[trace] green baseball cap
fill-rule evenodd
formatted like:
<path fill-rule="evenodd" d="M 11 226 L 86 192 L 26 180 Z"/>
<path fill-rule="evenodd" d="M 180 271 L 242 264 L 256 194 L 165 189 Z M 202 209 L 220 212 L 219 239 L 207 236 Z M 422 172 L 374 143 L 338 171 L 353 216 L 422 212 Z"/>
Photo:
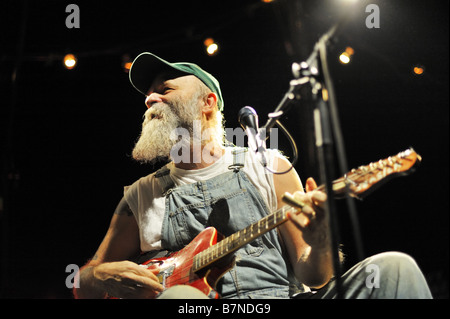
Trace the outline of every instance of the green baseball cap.
<path fill-rule="evenodd" d="M 167 71 L 176 70 L 186 74 L 194 75 L 199 79 L 213 92 L 217 94 L 218 100 L 218 107 L 220 111 L 223 111 L 224 104 L 219 83 L 216 78 L 195 64 L 186 62 L 182 62 L 170 63 L 149 52 L 143 52 L 135 58 L 129 72 L 129 78 L 132 85 L 140 92 L 145 95 L 147 94 L 148 90 L 156 77 L 162 72 Z"/>

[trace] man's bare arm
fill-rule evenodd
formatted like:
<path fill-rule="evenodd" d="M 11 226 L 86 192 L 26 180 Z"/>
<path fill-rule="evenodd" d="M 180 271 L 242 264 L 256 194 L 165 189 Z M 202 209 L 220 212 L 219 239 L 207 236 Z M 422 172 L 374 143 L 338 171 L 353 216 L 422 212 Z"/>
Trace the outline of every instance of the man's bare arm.
<path fill-rule="evenodd" d="M 80 271 L 80 279 L 79 288 L 74 288 L 74 294 L 76 298 L 103 298 L 107 295 L 118 297 L 127 298 L 151 297 L 162 289 L 154 273 L 127 260 L 137 255 L 140 251 L 139 230 L 135 219 L 125 199 L 123 197 L 116 209 L 112 218 L 107 232 L 103 240 L 94 256 Z"/>
<path fill-rule="evenodd" d="M 328 244 L 326 223 L 324 219 L 324 213 L 321 207 L 326 200 L 326 194 L 313 190 L 316 186 L 312 179 L 308 179 L 306 186 L 307 193 L 304 193 L 302 184 L 295 170 L 291 170 L 289 173 L 281 175 L 274 175 L 274 182 L 279 208 L 287 204 L 282 201 L 282 195 L 286 192 L 292 193 L 297 199 L 306 204 L 299 216 L 293 214 L 289 217 L 289 221 L 280 226 L 280 231 L 287 249 L 289 257 L 297 279 L 303 283 L 311 287 L 318 288 L 327 283 L 333 274 L 332 262 L 330 248 Z M 288 168 L 289 164 L 286 160 L 278 159 L 279 170 L 282 171 Z"/>

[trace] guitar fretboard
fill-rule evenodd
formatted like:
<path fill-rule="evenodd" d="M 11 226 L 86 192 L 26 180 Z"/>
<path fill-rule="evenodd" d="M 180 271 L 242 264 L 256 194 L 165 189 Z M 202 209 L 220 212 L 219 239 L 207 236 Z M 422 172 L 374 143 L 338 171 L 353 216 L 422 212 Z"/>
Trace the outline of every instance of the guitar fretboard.
<path fill-rule="evenodd" d="M 287 220 L 286 214 L 290 211 L 294 212 L 298 210 L 289 206 L 285 206 L 280 209 L 270 214 L 256 222 L 224 239 L 216 244 L 206 249 L 194 256 L 193 265 L 193 271 L 195 272 L 217 261 L 221 258 L 229 254 L 234 252 L 245 245 L 283 223 Z"/>

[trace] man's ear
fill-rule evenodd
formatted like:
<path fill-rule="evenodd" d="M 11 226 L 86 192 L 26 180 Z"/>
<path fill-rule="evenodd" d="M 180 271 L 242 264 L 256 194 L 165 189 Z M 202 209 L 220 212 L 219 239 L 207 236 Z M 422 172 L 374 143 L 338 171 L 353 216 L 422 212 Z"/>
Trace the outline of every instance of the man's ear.
<path fill-rule="evenodd" d="M 217 107 L 217 100 L 218 100 L 217 96 L 214 92 L 210 92 L 206 97 L 204 101 L 205 102 L 202 108 L 202 111 L 203 113 L 208 115 L 212 113 Z"/>

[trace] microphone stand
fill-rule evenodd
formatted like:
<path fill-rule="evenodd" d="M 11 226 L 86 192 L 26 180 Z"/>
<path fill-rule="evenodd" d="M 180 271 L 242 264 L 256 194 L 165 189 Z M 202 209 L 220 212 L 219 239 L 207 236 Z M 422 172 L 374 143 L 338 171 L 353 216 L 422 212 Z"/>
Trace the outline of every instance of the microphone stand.
<path fill-rule="evenodd" d="M 313 111 L 315 138 L 315 145 L 318 157 L 320 177 L 325 186 L 325 190 L 328 197 L 325 207 L 325 213 L 328 218 L 329 238 L 332 251 L 335 285 L 338 300 L 342 298 L 341 269 L 339 246 L 339 231 L 335 200 L 333 195 L 332 182 L 335 175 L 334 167 L 335 163 L 333 153 L 335 145 L 341 176 L 348 172 L 343 140 L 337 113 L 337 105 L 326 57 L 326 49 L 329 42 L 350 16 L 346 15 L 327 32 L 319 40 L 315 45 L 313 52 L 305 62 L 293 64 L 292 69 L 295 79 L 290 81 L 290 88 L 274 112 L 269 114 L 269 119 L 264 128 L 267 133 L 285 112 L 293 101 L 302 99 L 313 103 Z M 355 205 L 350 196 L 346 196 L 348 206 L 352 224 L 354 228 L 354 235 L 358 258 L 362 259 L 363 253 Z"/>

